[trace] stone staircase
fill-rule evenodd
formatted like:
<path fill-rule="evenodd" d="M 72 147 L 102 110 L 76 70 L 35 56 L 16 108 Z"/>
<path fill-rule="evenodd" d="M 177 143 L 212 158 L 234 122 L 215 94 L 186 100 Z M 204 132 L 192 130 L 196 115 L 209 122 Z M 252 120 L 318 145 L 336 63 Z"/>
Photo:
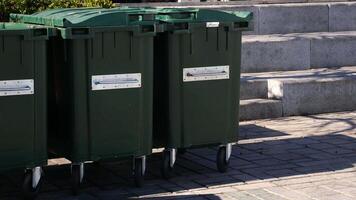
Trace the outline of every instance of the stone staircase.
<path fill-rule="evenodd" d="M 356 110 L 356 67 L 349 67 L 311 69 L 307 70 L 270 72 L 252 73 L 246 73 L 242 74 L 241 83 L 241 105 L 240 118 L 245 120 L 297 115 L 303 115 L 352 110 Z"/>
<path fill-rule="evenodd" d="M 254 13 L 254 30 L 244 34 L 242 41 L 242 67 L 240 111 L 240 120 L 248 120 L 281 117 L 286 116 L 315 114 L 351 110 L 356 110 L 356 66 L 356 44 L 356 2 L 336 2 L 319 0 L 313 1 L 319 3 L 293 3 L 289 0 L 279 0 L 279 4 L 263 4 L 264 2 L 247 1 L 241 2 L 216 3 L 181 4 L 177 3 L 163 4 L 155 4 L 150 6 L 171 7 L 191 7 L 206 8 L 235 11 L 246 10 Z"/>
<path fill-rule="evenodd" d="M 312 3 L 290 4 L 258 5 L 240 7 L 236 10 L 246 9 L 254 12 L 255 19 L 254 24 L 255 29 L 243 36 L 241 92 L 240 120 L 248 120 L 297 115 L 303 115 L 352 110 L 356 110 L 356 66 L 356 45 L 356 3 L 350 2 L 342 3 Z"/>

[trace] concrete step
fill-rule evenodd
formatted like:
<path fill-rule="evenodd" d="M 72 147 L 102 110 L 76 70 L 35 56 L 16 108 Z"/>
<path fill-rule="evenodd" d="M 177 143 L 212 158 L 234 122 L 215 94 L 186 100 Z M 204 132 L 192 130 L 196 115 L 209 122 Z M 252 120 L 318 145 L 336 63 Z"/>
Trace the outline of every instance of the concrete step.
<path fill-rule="evenodd" d="M 356 31 L 347 31 L 345 32 L 328 32 L 306 33 L 281 34 L 263 35 L 249 35 L 243 36 L 242 45 L 242 57 L 241 72 L 257 72 L 280 71 L 306 70 L 312 68 L 335 67 L 349 66 L 356 65 Z"/>
<path fill-rule="evenodd" d="M 261 91 L 258 95 L 263 95 L 262 91 L 267 91 L 267 95 L 269 99 L 273 99 L 280 100 L 283 110 L 282 116 L 305 115 L 352 110 L 356 110 L 356 66 L 350 66 L 350 67 L 314 69 L 301 71 L 273 72 L 242 74 L 241 83 L 241 96 L 248 96 L 248 94 L 243 94 L 244 91 L 251 90 Z M 243 82 L 249 82 L 249 88 L 245 90 Z M 254 105 L 255 113 L 259 109 L 264 109 Z M 262 87 L 261 82 L 267 83 Z M 271 114 L 270 119 L 276 115 Z M 260 111 L 264 113 L 266 111 Z"/>
<path fill-rule="evenodd" d="M 343 111 L 356 110 L 356 67 L 344 67 L 344 68 L 332 70 L 313 70 L 314 75 L 310 75 L 295 77 L 295 74 L 290 77 L 281 78 L 268 80 L 268 97 L 281 100 L 283 104 L 283 116 L 316 114 L 323 113 Z"/>
<path fill-rule="evenodd" d="M 245 100 L 240 100 L 240 119 L 241 121 L 246 120 L 253 120 L 257 119 L 274 118 L 281 117 L 283 113 L 282 107 L 282 103 L 280 100 L 264 99 L 249 99 Z"/>
<path fill-rule="evenodd" d="M 254 34 L 274 34 L 297 33 L 318 32 L 349 31 L 356 30 L 356 2 L 343 2 L 341 3 L 293 3 L 269 5 L 258 5 L 258 10 L 253 14 L 256 16 L 255 23 L 258 27 Z"/>
<path fill-rule="evenodd" d="M 255 78 L 253 73 L 251 74 L 243 74 L 241 75 L 240 88 L 240 100 L 253 99 L 267 99 L 268 97 L 268 83 L 267 79 L 261 79 Z"/>
<path fill-rule="evenodd" d="M 170 7 L 190 7 L 237 11 L 242 10 L 253 12 L 254 16 L 254 30 L 248 34 L 278 34 L 295 33 L 339 31 L 347 31 L 356 30 L 356 2 L 326 2 L 325 0 L 318 3 L 308 3 L 309 1 L 302 1 L 298 0 L 292 1 L 281 1 L 271 0 L 270 2 L 262 0 L 264 1 L 243 1 L 224 3 L 164 3 L 142 4 L 127 4 L 130 6 L 147 6 Z M 281 4 L 267 4 L 273 1 Z"/>

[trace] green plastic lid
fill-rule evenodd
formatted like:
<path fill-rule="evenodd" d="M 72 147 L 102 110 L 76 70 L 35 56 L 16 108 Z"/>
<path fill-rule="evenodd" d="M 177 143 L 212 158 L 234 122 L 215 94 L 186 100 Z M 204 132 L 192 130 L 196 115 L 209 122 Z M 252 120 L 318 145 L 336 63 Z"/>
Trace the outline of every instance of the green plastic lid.
<path fill-rule="evenodd" d="M 50 29 L 50 28 L 43 26 L 30 24 L 20 23 L 7 22 L 4 22 L 0 23 L 0 31 L 3 30 L 34 30 L 39 29 L 43 30 L 46 29 Z"/>
<path fill-rule="evenodd" d="M 253 18 L 253 14 L 252 12 L 244 11 L 223 11 L 204 9 L 200 9 L 197 15 L 198 21 L 208 22 L 210 21 L 229 22 L 248 22 L 252 20 Z"/>
<path fill-rule="evenodd" d="M 197 14 L 199 11 L 199 9 L 191 8 L 151 8 L 156 14 L 155 18 L 157 21 L 166 22 L 185 22 L 197 20 Z"/>
<path fill-rule="evenodd" d="M 65 28 L 80 27 L 103 27 L 118 26 L 141 25 L 151 25 L 157 22 L 171 23 L 186 22 L 191 23 L 214 22 L 247 22 L 252 20 L 253 14 L 250 12 L 234 12 L 214 10 L 189 8 L 140 8 L 120 7 L 118 8 L 107 9 L 99 8 L 72 8 L 48 10 L 31 15 L 15 14 L 10 15 L 11 20 L 17 22 Z"/>
<path fill-rule="evenodd" d="M 34 28 L 30 25 L 25 24 L 21 23 L 7 23 L 3 22 L 5 23 L 0 23 L 0 31 L 3 30 L 27 30 L 32 29 Z"/>
<path fill-rule="evenodd" d="M 23 35 L 25 39 L 48 39 L 49 35 L 53 35 L 55 33 L 50 29 L 42 26 L 26 24 L 22 23 L 18 23 L 4 22 L 5 23 L 0 23 L 0 35 L 4 35 L 2 34 L 9 35 Z"/>
<path fill-rule="evenodd" d="M 247 22 L 253 19 L 253 12 L 237 11 L 224 11 L 205 9 L 181 8 L 162 8 L 160 9 L 155 9 L 156 15 L 156 20 L 163 22 L 169 23 L 184 22 L 193 22 L 191 23 L 198 22 L 196 23 L 203 22 Z"/>
<path fill-rule="evenodd" d="M 97 27 L 116 26 L 153 24 L 154 22 L 154 17 L 153 13 L 148 10 L 137 8 L 120 8 L 122 9 L 115 8 L 111 9 L 95 8 L 68 8 L 64 9 L 57 9 L 49 10 L 41 12 L 31 15 L 15 14 L 11 14 L 10 17 L 11 21 L 26 23 L 42 25 L 67 28 L 74 27 Z"/>

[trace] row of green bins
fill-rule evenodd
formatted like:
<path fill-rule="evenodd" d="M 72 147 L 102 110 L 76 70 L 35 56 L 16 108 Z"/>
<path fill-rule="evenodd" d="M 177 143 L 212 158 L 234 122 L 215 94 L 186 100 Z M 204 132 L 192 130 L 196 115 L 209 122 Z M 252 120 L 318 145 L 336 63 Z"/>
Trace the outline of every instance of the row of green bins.
<path fill-rule="evenodd" d="M 60 37 L 50 38 L 50 59 L 52 70 L 53 90 L 50 96 L 55 97 L 51 112 L 52 128 L 49 135 L 49 148 L 52 153 L 68 158 L 71 162 L 73 192 L 77 193 L 84 176 L 84 162 L 129 157 L 133 158 L 134 181 L 137 186 L 142 186 L 146 165 L 146 156 L 152 152 L 153 83 L 153 41 L 155 34 L 154 14 L 140 9 L 103 9 L 93 8 L 91 9 L 58 9 L 41 12 L 33 15 L 23 15 L 15 14 L 11 16 L 12 20 L 58 28 Z"/>
<path fill-rule="evenodd" d="M 25 173 L 23 187 L 25 197 L 32 197 L 38 190 L 41 182 L 42 166 L 47 165 L 47 145 L 46 141 L 47 135 L 47 62 L 48 30 L 45 28 L 40 28 L 24 24 L 4 23 L 0 23 L 0 134 L 1 138 L 0 143 L 0 171 L 15 169 L 25 169 Z"/>
<path fill-rule="evenodd" d="M 238 133 L 239 89 L 241 53 L 241 32 L 250 29 L 252 14 L 248 12 L 226 12 L 202 9 L 184 9 L 126 8 L 104 9 L 93 8 L 91 9 L 60 9 L 47 11 L 32 15 L 11 15 L 14 21 L 53 27 L 58 30 L 58 37 L 51 38 L 49 42 L 51 70 L 50 74 L 51 86 L 51 107 L 50 121 L 49 146 L 51 151 L 72 161 L 72 172 L 73 192 L 77 191 L 83 179 L 85 162 L 122 157 L 132 157 L 136 185 L 142 185 L 146 156 L 152 152 L 152 147 L 164 147 L 162 167 L 163 177 L 170 177 L 174 167 L 177 150 L 195 147 L 211 146 L 218 145 L 217 166 L 222 173 L 227 170 L 233 143 L 237 141 Z"/>
<path fill-rule="evenodd" d="M 241 37 L 242 31 L 251 29 L 252 12 L 228 12 L 204 9 L 167 9 L 156 9 L 156 20 L 159 21 L 164 31 L 155 37 L 154 52 L 155 57 L 154 130 L 154 143 L 156 147 L 166 147 L 163 154 L 162 171 L 163 176 L 167 178 L 171 176 L 175 161 L 177 150 L 195 147 L 212 146 L 217 145 L 219 148 L 216 159 L 217 167 L 220 172 L 226 172 L 228 166 L 233 144 L 238 140 L 240 71 L 241 55 Z"/>

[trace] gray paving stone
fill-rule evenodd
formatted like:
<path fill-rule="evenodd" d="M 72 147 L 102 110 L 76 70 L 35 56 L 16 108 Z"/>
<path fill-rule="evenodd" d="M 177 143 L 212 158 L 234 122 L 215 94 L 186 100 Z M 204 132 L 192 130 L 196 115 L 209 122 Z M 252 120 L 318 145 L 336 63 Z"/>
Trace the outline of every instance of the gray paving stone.
<path fill-rule="evenodd" d="M 352 150 L 338 147 L 337 148 L 327 149 L 323 149 L 322 151 L 335 155 L 339 155 L 353 153 L 355 152 Z"/>
<path fill-rule="evenodd" d="M 335 191 L 328 189 L 327 189 L 323 187 L 311 187 L 309 188 L 303 188 L 298 191 L 300 191 L 312 197 L 316 198 L 323 199 L 329 196 L 334 196 L 339 194 Z"/>
<path fill-rule="evenodd" d="M 285 153 L 282 153 L 278 154 L 270 155 L 279 160 L 285 161 L 289 161 L 291 160 L 302 159 L 306 157 L 298 154 Z"/>
<path fill-rule="evenodd" d="M 323 200 L 336 200 L 334 199 L 341 200 L 352 200 L 356 199 L 354 197 L 346 196 L 342 194 L 334 194 L 336 195 L 325 196 L 327 197 L 322 197 Z"/>
<path fill-rule="evenodd" d="M 272 192 L 288 199 L 299 200 L 309 200 L 313 199 L 304 194 L 294 190 L 283 188 L 285 187 L 274 187 L 266 189 L 267 191 Z"/>
<path fill-rule="evenodd" d="M 314 154 L 310 154 L 306 156 L 306 157 L 316 160 L 330 160 L 339 158 L 339 156 L 325 152 L 326 153 L 322 152 L 320 153 Z"/>
<path fill-rule="evenodd" d="M 276 178 L 276 177 L 266 173 L 266 171 L 262 168 L 255 168 L 253 169 L 246 169 L 240 170 L 243 172 L 255 177 L 257 177 L 258 180 L 272 179 Z"/>
<path fill-rule="evenodd" d="M 258 198 L 251 195 L 245 192 L 237 192 L 233 193 L 227 193 L 235 199 L 240 200 L 261 200 L 259 199 Z"/>
<path fill-rule="evenodd" d="M 295 143 L 303 145 L 309 145 L 313 144 L 313 147 L 315 143 L 316 144 L 320 143 L 319 141 L 311 138 L 305 137 L 301 138 L 296 138 L 290 141 L 291 143 Z"/>
<path fill-rule="evenodd" d="M 307 147 L 314 149 L 320 150 L 323 149 L 331 149 L 335 147 L 336 146 L 326 143 L 316 143 L 318 144 L 307 145 Z"/>
<path fill-rule="evenodd" d="M 237 155 L 233 154 L 235 156 L 239 158 L 241 158 L 248 161 L 253 161 L 267 159 L 271 157 L 268 156 L 263 154 L 257 153 L 253 153 L 255 154 L 250 154 L 244 155 L 246 154 L 241 155 Z"/>
<path fill-rule="evenodd" d="M 266 149 L 269 147 L 267 144 L 263 143 L 250 143 L 252 144 L 242 145 L 241 145 L 243 148 L 251 150 L 255 150 Z"/>
<path fill-rule="evenodd" d="M 294 153 L 306 156 L 310 154 L 315 154 L 322 153 L 322 151 L 317 150 L 309 148 L 303 148 L 299 149 L 292 149 L 287 151 L 290 153 Z"/>
<path fill-rule="evenodd" d="M 119 199 L 201 199 L 238 199 L 247 200 L 284 199 L 295 200 L 304 199 L 308 200 L 312 197 L 319 199 L 347 200 L 356 198 L 356 155 L 353 135 L 356 131 L 356 112 L 344 112 L 305 117 L 294 117 L 272 120 L 263 120 L 241 123 L 246 130 L 261 134 L 260 137 L 254 137 L 243 139 L 238 146 L 234 147 L 229 171 L 224 174 L 217 172 L 214 157 L 217 148 L 210 149 L 192 150 L 184 156 L 179 156 L 176 165 L 176 172 L 173 178 L 168 181 L 160 178 L 160 157 L 153 157 L 148 160 L 148 174 L 145 187 L 141 188 L 134 188 L 131 180 L 127 163 L 115 163 L 99 166 L 99 169 L 90 167 L 87 175 L 88 179 L 79 197 L 71 197 L 68 170 L 68 165 L 62 168 L 50 167 L 46 169 L 45 183 L 47 184 L 38 199 L 51 200 L 87 200 L 98 199 L 102 200 Z M 20 193 L 21 171 L 15 171 L 0 175 L 0 199 L 17 199 Z M 306 131 L 298 132 L 297 129 L 310 129 L 314 130 L 314 135 L 309 135 Z M 261 133 L 270 133 L 271 129 L 281 134 L 273 135 L 269 134 L 265 135 Z M 327 126 L 324 130 L 319 132 L 317 126 Z M 248 127 L 243 124 L 250 124 Z M 301 195 L 293 198 L 297 194 Z M 334 134 L 336 130 L 338 134 Z"/>
<path fill-rule="evenodd" d="M 346 144 L 350 144 L 350 140 L 343 139 L 337 138 L 331 138 L 328 140 L 323 142 L 325 142 L 330 144 L 339 145 Z"/>
<path fill-rule="evenodd" d="M 207 187 L 216 185 L 225 184 L 234 183 L 238 182 L 237 180 L 229 176 L 222 176 L 224 175 L 212 178 L 208 178 L 201 180 L 195 180 L 196 183 L 203 185 Z"/>
<path fill-rule="evenodd" d="M 256 189 L 254 190 L 249 190 L 247 191 L 248 193 L 258 197 L 264 200 L 287 200 L 287 199 L 270 192 L 268 190 L 262 189 Z"/>
<path fill-rule="evenodd" d="M 232 177 L 238 180 L 240 180 L 244 182 L 259 180 L 260 179 L 256 177 L 245 173 L 241 173 L 243 174 L 233 175 Z"/>
<path fill-rule="evenodd" d="M 346 144 L 338 145 L 339 147 L 347 149 L 356 150 L 356 143 L 348 143 L 350 144 Z"/>
<path fill-rule="evenodd" d="M 300 173 L 294 170 L 290 169 L 280 169 L 276 170 L 270 170 L 266 172 L 266 173 L 271 175 L 275 177 L 284 177 L 296 175 L 300 174 Z"/>
<path fill-rule="evenodd" d="M 257 164 L 261 166 L 271 166 L 284 164 L 287 162 L 283 161 L 277 159 L 271 158 L 268 159 L 253 161 Z"/>
<path fill-rule="evenodd" d="M 277 170 L 288 169 L 292 169 L 299 166 L 296 165 L 288 162 L 285 164 L 283 164 L 271 166 L 264 166 L 263 169 L 266 170 Z"/>
<path fill-rule="evenodd" d="M 190 190 L 200 188 L 206 187 L 196 182 L 188 180 L 183 180 L 185 181 L 174 181 L 175 184 L 185 189 Z"/>
<path fill-rule="evenodd" d="M 217 199 L 215 195 L 209 195 L 205 196 L 201 196 L 191 197 L 185 198 L 183 199 L 192 200 L 200 200 L 213 199 Z"/>
<path fill-rule="evenodd" d="M 245 165 L 249 165 L 253 163 L 242 159 L 236 158 L 234 160 L 233 158 L 230 162 L 230 166 L 232 167 L 236 166 L 236 167 Z"/>

